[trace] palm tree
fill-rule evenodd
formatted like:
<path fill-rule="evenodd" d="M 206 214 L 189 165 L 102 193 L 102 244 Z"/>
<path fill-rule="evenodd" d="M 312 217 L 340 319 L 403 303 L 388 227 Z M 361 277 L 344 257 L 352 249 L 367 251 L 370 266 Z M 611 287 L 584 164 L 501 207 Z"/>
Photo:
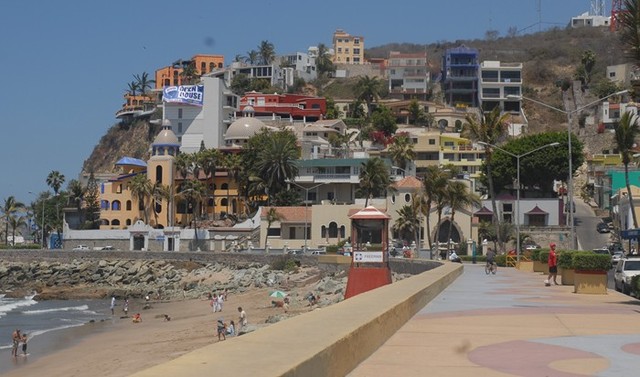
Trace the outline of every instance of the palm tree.
<path fill-rule="evenodd" d="M 127 84 L 127 90 L 128 94 L 132 96 L 136 96 L 137 92 L 139 88 L 137 83 L 134 81 L 131 82 Z"/>
<path fill-rule="evenodd" d="M 375 158 L 370 158 L 365 162 L 361 163 L 361 170 L 359 175 L 360 183 L 357 193 L 361 196 L 365 197 L 365 207 L 368 207 L 368 200 L 374 197 L 378 197 L 383 194 L 386 190 L 390 189 L 392 183 L 389 172 L 389 168 L 380 157 L 373 157 Z"/>
<path fill-rule="evenodd" d="M 232 180 L 237 184 L 242 168 L 242 162 L 241 158 L 239 154 L 232 153 L 226 155 L 224 161 L 228 176 L 228 187 L 227 191 L 228 203 L 230 203 L 229 198 L 229 188 L 231 185 Z"/>
<path fill-rule="evenodd" d="M 136 83 L 142 95 L 146 95 L 148 89 L 152 89 L 152 84 L 154 84 L 156 80 L 149 80 L 149 75 L 147 72 L 143 72 L 141 75 L 135 74 L 134 77 Z"/>
<path fill-rule="evenodd" d="M 159 182 L 153 185 L 152 200 L 157 203 L 158 202 L 162 203 L 163 200 L 167 203 L 166 220 L 167 226 L 171 226 L 171 215 L 173 203 L 171 202 L 172 196 L 172 190 L 171 186 L 164 185 Z M 156 224 L 158 224 L 157 217 L 157 211 L 155 211 L 155 204 L 154 207 L 154 214 L 156 217 Z"/>
<path fill-rule="evenodd" d="M 80 218 L 80 223 L 84 222 L 83 221 L 82 217 L 82 205 L 86 191 L 86 190 L 78 180 L 73 179 L 68 183 L 67 187 L 69 202 L 74 204 L 77 212 Z"/>
<path fill-rule="evenodd" d="M 638 224 L 634 206 L 630 184 L 628 168 L 629 163 L 632 161 L 633 153 L 633 149 L 635 145 L 635 140 L 640 132 L 640 129 L 638 125 L 638 118 L 632 113 L 627 111 L 622 116 L 619 123 L 615 127 L 615 139 L 618 150 L 622 158 L 625 170 L 625 181 L 633 220 L 634 224 L 634 228 L 638 228 Z"/>
<path fill-rule="evenodd" d="M 180 74 L 181 75 L 183 79 L 185 84 L 193 84 L 199 79 L 200 75 L 199 75 L 194 63 L 192 63 L 185 66 Z"/>
<path fill-rule="evenodd" d="M 481 114 L 479 119 L 475 114 L 466 116 L 467 122 L 465 132 L 472 140 L 479 141 L 488 144 L 495 145 L 503 139 L 505 133 L 508 114 L 501 114 L 500 107 L 495 107 L 489 114 Z M 500 230 L 498 226 L 499 221 L 496 201 L 495 198 L 496 194 L 493 181 L 491 160 L 492 156 L 492 147 L 486 147 L 485 152 L 485 160 L 484 162 L 487 167 L 487 177 L 489 188 L 489 193 L 492 202 L 493 222 L 496 227 L 496 235 L 498 240 L 500 240 Z"/>
<path fill-rule="evenodd" d="M 379 99 L 381 95 L 383 88 L 383 84 L 381 80 L 376 77 L 371 77 L 367 76 L 361 77 L 356 84 L 354 89 L 357 99 L 363 101 L 367 104 L 367 109 L 369 117 L 372 112 L 371 104 Z"/>
<path fill-rule="evenodd" d="M 265 237 L 265 248 L 267 247 L 266 246 L 270 230 L 273 223 L 281 220 L 281 217 L 277 211 L 276 208 L 272 207 L 270 208 L 269 208 L 266 215 L 267 224 L 267 231 Z"/>
<path fill-rule="evenodd" d="M 19 215 L 17 214 L 18 215 L 13 215 L 9 217 L 9 221 L 12 229 L 12 245 L 16 246 L 15 245 L 16 233 L 16 229 L 27 225 L 26 218 L 26 216 Z"/>
<path fill-rule="evenodd" d="M 153 188 L 152 182 L 148 179 L 146 174 L 137 174 L 130 182 L 129 187 L 133 196 L 138 199 L 139 208 L 142 204 L 145 222 L 147 225 L 149 222 L 148 207 L 147 199 L 151 197 Z"/>
<path fill-rule="evenodd" d="M 415 159 L 416 155 L 414 150 L 414 146 L 411 140 L 408 135 L 403 133 L 395 136 L 391 145 L 389 148 L 389 154 L 394 163 L 404 171 L 405 171 L 407 166 L 407 162 Z"/>
<path fill-rule="evenodd" d="M 263 64 L 268 65 L 272 63 L 275 57 L 275 49 L 274 44 L 266 40 L 262 40 L 258 48 L 260 59 Z"/>
<path fill-rule="evenodd" d="M 329 140 L 328 140 L 332 147 L 346 150 L 345 151 L 344 158 L 349 158 L 349 145 L 354 144 L 354 140 L 358 133 L 355 131 L 348 132 L 346 129 L 343 134 L 337 133 L 333 133 L 329 135 Z"/>
<path fill-rule="evenodd" d="M 58 171 L 53 170 L 49 173 L 46 179 L 46 184 L 54 190 L 54 195 L 56 195 L 57 196 L 60 189 L 65 181 L 65 176 Z"/>
<path fill-rule="evenodd" d="M 5 221 L 5 245 L 8 245 L 8 240 L 9 228 L 11 217 L 17 214 L 17 213 L 25 208 L 25 205 L 21 202 L 17 201 L 14 196 L 10 196 L 5 198 L 3 206 L 0 210 Z"/>
<path fill-rule="evenodd" d="M 274 197 L 282 190 L 286 188 L 286 183 L 292 180 L 298 175 L 299 169 L 297 163 L 300 153 L 296 138 L 292 132 L 288 131 L 268 132 L 265 135 L 265 142 L 257 152 L 257 160 L 253 168 L 254 175 L 258 176 L 264 180 L 269 191 L 268 194 L 270 198 Z"/>
<path fill-rule="evenodd" d="M 405 205 L 400 209 L 396 211 L 399 216 L 393 225 L 392 229 L 399 234 L 402 239 L 407 239 L 403 236 L 410 235 L 412 239 L 418 243 L 419 221 L 419 207 L 415 205 L 411 204 L 412 205 Z"/>
<path fill-rule="evenodd" d="M 423 192 L 424 208 L 423 212 L 426 218 L 427 236 L 429 247 L 432 245 L 430 219 L 431 208 L 435 200 L 446 187 L 450 175 L 448 174 L 437 166 L 433 165 L 428 167 L 427 168 L 423 180 Z M 438 226 L 439 228 L 439 221 Z"/>
<path fill-rule="evenodd" d="M 200 167 L 204 173 L 207 179 L 207 181 L 211 180 L 211 185 L 213 186 L 215 178 L 216 167 L 220 163 L 221 155 L 219 151 L 215 149 L 206 149 L 197 153 L 195 157 L 196 165 Z M 216 206 L 215 203 L 215 190 L 211 189 L 211 194 L 213 198 L 214 203 L 213 208 L 213 219 L 215 219 Z M 206 211 L 208 215 L 208 207 Z M 206 204 L 209 201 L 205 201 Z M 204 205 L 207 207 L 207 204 Z"/>
<path fill-rule="evenodd" d="M 447 203 L 451 210 L 451 214 L 448 231 L 447 239 L 451 241 L 451 235 L 456 211 L 464 209 L 470 206 L 479 206 L 481 202 L 479 197 L 476 194 L 469 192 L 467 185 L 461 181 L 453 181 L 448 183 L 445 193 Z"/>
<path fill-rule="evenodd" d="M 250 50 L 252 51 L 247 52 L 245 60 L 247 64 L 254 65 L 258 62 L 259 55 L 259 52 L 255 50 Z"/>
<path fill-rule="evenodd" d="M 620 27 L 619 31 L 620 35 L 620 40 L 625 47 L 627 47 L 626 54 L 628 57 L 634 60 L 636 64 L 640 64 L 640 2 L 636 0 L 624 0 L 623 8 L 626 10 L 618 13 L 618 20 Z"/>

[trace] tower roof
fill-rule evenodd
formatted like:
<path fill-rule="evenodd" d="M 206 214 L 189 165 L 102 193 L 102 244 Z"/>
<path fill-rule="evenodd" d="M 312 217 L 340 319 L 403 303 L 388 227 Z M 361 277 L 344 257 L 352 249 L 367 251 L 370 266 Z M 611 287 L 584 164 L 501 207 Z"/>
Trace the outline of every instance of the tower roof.
<path fill-rule="evenodd" d="M 163 127 L 159 134 L 156 137 L 153 143 L 153 145 L 157 146 L 161 145 L 180 146 L 180 142 L 171 128 L 170 120 L 166 119 L 162 121 Z"/>

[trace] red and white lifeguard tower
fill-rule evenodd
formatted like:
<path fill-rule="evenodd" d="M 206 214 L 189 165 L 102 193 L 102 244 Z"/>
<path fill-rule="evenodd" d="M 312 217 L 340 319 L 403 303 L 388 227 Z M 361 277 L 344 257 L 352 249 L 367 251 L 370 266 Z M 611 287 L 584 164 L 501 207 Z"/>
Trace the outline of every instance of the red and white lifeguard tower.
<path fill-rule="evenodd" d="M 345 300 L 356 295 L 392 283 L 392 278 L 388 260 L 388 233 L 390 216 L 372 206 L 369 206 L 350 216 L 351 222 L 351 238 L 353 249 L 351 254 L 352 258 L 345 295 Z M 381 250 L 368 250 L 367 245 L 380 244 Z"/>

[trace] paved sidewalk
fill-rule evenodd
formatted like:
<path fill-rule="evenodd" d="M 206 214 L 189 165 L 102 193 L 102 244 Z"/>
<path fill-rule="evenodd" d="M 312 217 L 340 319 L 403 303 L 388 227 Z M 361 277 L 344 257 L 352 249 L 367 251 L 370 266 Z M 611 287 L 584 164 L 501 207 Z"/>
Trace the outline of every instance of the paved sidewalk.
<path fill-rule="evenodd" d="M 497 275 L 485 275 L 483 264 L 464 264 L 465 271 L 456 281 L 419 312 L 371 356 L 350 373 L 350 377 L 373 376 L 549 376 L 559 377 L 582 376 L 634 376 L 640 371 L 640 301 L 612 290 L 606 295 L 579 295 L 573 293 L 573 286 L 544 286 L 544 277 L 541 273 L 523 272 L 510 268 L 499 268 Z"/>

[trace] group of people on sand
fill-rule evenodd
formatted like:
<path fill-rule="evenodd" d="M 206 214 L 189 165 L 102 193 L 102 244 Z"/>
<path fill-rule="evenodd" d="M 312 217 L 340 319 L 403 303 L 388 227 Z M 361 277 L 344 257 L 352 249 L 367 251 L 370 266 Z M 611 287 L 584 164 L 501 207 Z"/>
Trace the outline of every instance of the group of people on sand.
<path fill-rule="evenodd" d="M 228 325 L 221 317 L 217 321 L 216 328 L 216 332 L 218 336 L 218 341 L 226 340 L 226 336 L 234 336 L 238 334 L 238 332 L 246 328 L 247 324 L 247 315 L 245 311 L 242 307 L 238 307 L 239 316 L 237 328 L 236 329 L 236 324 L 232 319 Z"/>
<path fill-rule="evenodd" d="M 27 334 L 22 334 L 20 329 L 16 329 L 12 335 L 12 356 L 17 357 L 19 353 L 20 344 L 22 344 L 22 348 L 23 356 L 27 356 Z"/>
<path fill-rule="evenodd" d="M 219 293 L 220 294 L 213 293 L 213 296 L 210 292 L 208 298 L 210 302 L 210 306 L 211 306 L 214 313 L 217 312 L 221 312 L 223 307 L 224 302 L 228 299 L 227 298 L 228 293 L 226 289 L 224 291 Z"/>

